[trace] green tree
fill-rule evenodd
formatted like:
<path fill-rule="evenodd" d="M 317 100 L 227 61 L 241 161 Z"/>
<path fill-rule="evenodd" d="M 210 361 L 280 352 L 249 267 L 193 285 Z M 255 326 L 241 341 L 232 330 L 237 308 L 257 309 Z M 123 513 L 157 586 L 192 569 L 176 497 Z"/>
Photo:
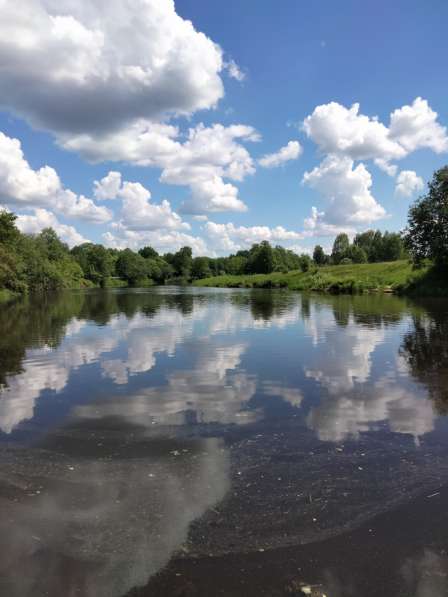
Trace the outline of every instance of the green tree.
<path fill-rule="evenodd" d="M 237 255 L 233 255 L 228 258 L 227 263 L 227 273 L 233 275 L 237 275 L 244 274 L 246 267 L 247 261 L 247 257 Z"/>
<path fill-rule="evenodd" d="M 134 286 L 139 282 L 143 282 L 146 277 L 147 279 L 148 271 L 148 265 L 146 260 L 140 255 L 129 249 L 121 250 L 116 263 L 116 271 L 121 278 L 127 281 L 129 285 Z"/>
<path fill-rule="evenodd" d="M 448 166 L 445 166 L 434 173 L 433 177 L 428 186 L 428 192 L 426 196 L 422 197 L 411 206 L 408 216 L 408 225 L 404 233 L 404 239 L 405 245 L 415 262 L 418 263 L 427 258 L 432 260 L 438 265 L 448 266 Z"/>
<path fill-rule="evenodd" d="M 356 245 L 352 245 L 347 252 L 346 257 L 350 259 L 354 263 L 366 263 L 368 259 L 366 253 L 364 249 Z"/>
<path fill-rule="evenodd" d="M 9 212 L 5 210 L 0 210 L 0 243 L 11 245 L 19 239 L 20 233 L 15 224 L 17 217 L 14 213 Z"/>
<path fill-rule="evenodd" d="M 263 241 L 259 244 L 254 244 L 251 249 L 249 258 L 247 263 L 248 273 L 271 273 L 274 269 L 274 255 L 273 250 L 268 241 Z"/>
<path fill-rule="evenodd" d="M 197 257 L 192 260 L 192 264 L 191 275 L 192 279 L 200 279 L 208 277 L 211 275 L 211 271 L 209 261 L 210 261 L 208 257 Z"/>
<path fill-rule="evenodd" d="M 340 233 L 336 238 L 333 245 L 332 254 L 332 260 L 334 264 L 339 264 L 347 255 L 350 245 L 348 236 L 344 233 Z"/>
<path fill-rule="evenodd" d="M 159 258 L 159 254 L 156 250 L 149 246 L 146 246 L 142 248 L 137 252 L 144 258 L 147 259 L 155 259 Z"/>
<path fill-rule="evenodd" d="M 316 245 L 313 252 L 313 260 L 315 264 L 320 266 L 324 265 L 327 261 L 327 257 L 321 245 Z"/>
<path fill-rule="evenodd" d="M 114 259 L 111 253 L 101 245 L 89 243 L 84 244 L 74 247 L 71 252 L 78 262 L 82 269 L 86 279 L 90 280 L 96 284 L 105 285 L 106 279 L 112 275 Z"/>
<path fill-rule="evenodd" d="M 69 252 L 68 246 L 60 240 L 53 228 L 44 228 L 36 237 L 36 241 L 41 247 L 43 252 L 50 261 L 57 261 L 63 259 Z"/>
<path fill-rule="evenodd" d="M 305 254 L 301 254 L 299 257 L 299 266 L 302 272 L 306 272 L 310 269 L 312 261 L 309 255 Z"/>
<path fill-rule="evenodd" d="M 191 273 L 192 261 L 192 248 L 185 246 L 187 247 L 183 247 L 173 255 L 172 260 L 172 264 L 174 268 L 176 275 L 183 278 L 189 278 Z"/>
<path fill-rule="evenodd" d="M 393 261 L 398 260 L 404 257 L 405 253 L 405 249 L 403 241 L 400 234 L 386 231 L 383 236 L 382 243 L 381 259 L 384 261 Z"/>

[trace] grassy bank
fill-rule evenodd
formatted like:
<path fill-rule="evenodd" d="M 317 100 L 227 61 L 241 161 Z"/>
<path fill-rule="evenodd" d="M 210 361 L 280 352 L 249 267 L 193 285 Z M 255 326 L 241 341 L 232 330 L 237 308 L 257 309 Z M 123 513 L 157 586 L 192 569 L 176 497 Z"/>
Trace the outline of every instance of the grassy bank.
<path fill-rule="evenodd" d="M 210 287 L 275 288 L 287 288 L 294 290 L 345 293 L 376 292 L 398 292 L 423 295 L 441 295 L 448 296 L 448 285 L 446 277 L 428 267 L 416 269 L 407 261 L 396 261 L 383 263 L 356 264 L 311 268 L 309 272 L 293 271 L 286 273 L 279 273 L 233 276 L 227 275 L 202 279 L 193 283 L 197 286 Z"/>

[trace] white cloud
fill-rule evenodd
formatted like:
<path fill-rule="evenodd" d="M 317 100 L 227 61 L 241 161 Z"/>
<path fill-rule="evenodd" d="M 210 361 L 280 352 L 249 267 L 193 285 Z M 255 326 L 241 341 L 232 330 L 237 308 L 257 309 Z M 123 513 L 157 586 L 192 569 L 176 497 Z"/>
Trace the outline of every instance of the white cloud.
<path fill-rule="evenodd" d="M 316 107 L 313 113 L 304 120 L 303 127 L 308 137 L 314 141 L 323 153 L 344 155 L 356 160 L 374 159 L 379 161 L 380 167 L 395 159 L 401 159 L 417 149 L 427 148 L 439 153 L 448 151 L 448 141 L 447 130 L 437 122 L 438 114 L 430 108 L 427 100 L 417 97 L 411 105 L 406 105 L 391 112 L 389 128 L 380 122 L 376 116 L 372 118 L 359 113 L 359 104 L 355 103 L 349 109 L 335 102 Z"/>
<path fill-rule="evenodd" d="M 98 206 L 91 200 L 81 195 L 77 195 L 70 190 L 64 188 L 56 171 L 48 166 L 44 166 L 37 170 L 33 170 L 25 158 L 19 139 L 11 138 L 0 132 L 0 194 L 5 204 L 14 208 L 29 208 L 42 207 L 49 208 L 68 217 L 100 223 L 108 222 L 112 216 L 110 211 L 104 207 Z"/>
<path fill-rule="evenodd" d="M 372 179 L 370 174 L 363 163 L 358 164 L 355 168 L 353 160 L 346 156 L 329 155 L 320 164 L 311 171 L 304 174 L 303 181 L 320 192 L 328 200 L 329 204 L 323 218 L 327 223 L 339 225 L 343 224 L 349 226 L 364 223 L 369 223 L 384 217 L 386 213 L 384 209 L 371 194 Z"/>
<path fill-rule="evenodd" d="M 150 203 L 151 193 L 139 183 L 124 182 L 119 194 L 122 200 L 122 213 L 123 221 L 128 229 L 137 230 L 172 229 L 188 229 L 191 227 L 186 223 L 182 222 L 181 218 L 176 213 L 171 210 L 170 203 L 164 199 L 160 205 L 155 205 Z"/>
<path fill-rule="evenodd" d="M 238 141 L 254 141 L 258 137 L 253 129 L 242 125 L 205 127 L 200 125 L 190 130 L 186 142 L 182 139 L 178 128 L 169 124 L 170 117 L 191 115 L 199 110 L 213 108 L 224 94 L 220 73 L 225 69 L 229 76 L 241 81 L 245 76 L 234 60 L 223 62 L 221 48 L 176 13 L 173 0 L 141 0 L 135 3 L 112 0 L 106 4 L 67 0 L 25 0 L 25 6 L 4 8 L 0 35 L 0 103 L 36 125 L 52 132 L 62 147 L 77 152 L 92 161 L 124 161 L 137 165 L 161 168 L 163 182 L 190 187 L 191 195 L 182 207 L 184 212 L 246 211 L 246 206 L 238 196 L 238 189 L 230 181 L 239 181 L 256 170 L 248 152 Z M 105 199 L 109 190 L 103 184 L 114 184 L 113 179 L 96 187 L 96 198 Z"/>
<path fill-rule="evenodd" d="M 304 226 L 305 230 L 304 234 L 307 236 L 329 236 L 333 237 L 342 232 L 346 233 L 350 235 L 354 235 L 356 231 L 355 227 L 342 224 L 338 226 L 338 225 L 331 224 L 325 221 L 325 212 L 318 210 L 314 205 L 311 209 L 311 215 L 307 218 L 304 219 Z"/>
<path fill-rule="evenodd" d="M 331 102 L 328 104 L 317 106 L 311 115 L 304 120 L 303 127 L 308 137 L 314 141 L 322 152 L 326 154 L 338 154 L 349 157 L 354 160 L 362 160 L 380 158 L 387 160 L 403 158 L 407 152 L 398 142 L 391 139 L 387 127 L 374 118 L 359 114 L 359 104 L 355 103 L 349 109 L 335 102 Z"/>
<path fill-rule="evenodd" d="M 422 178 L 417 175 L 415 171 L 407 170 L 402 170 L 399 174 L 396 181 L 395 193 L 404 197 L 411 197 L 415 193 L 422 190 L 424 187 L 424 182 Z"/>
<path fill-rule="evenodd" d="M 399 168 L 395 165 L 388 163 L 387 160 L 380 158 L 376 158 L 374 161 L 375 165 L 387 174 L 388 176 L 395 177 L 398 169 Z"/>
<path fill-rule="evenodd" d="M 117 196 L 121 187 L 121 172 L 111 171 L 99 181 L 94 181 L 94 194 L 97 199 L 102 200 L 113 199 L 117 198 Z"/>
<path fill-rule="evenodd" d="M 267 168 L 274 168 L 291 160 L 297 159 L 301 154 L 303 150 L 299 142 L 297 141 L 289 141 L 287 145 L 283 147 L 276 153 L 268 154 L 259 159 L 259 163 L 262 167 Z"/>
<path fill-rule="evenodd" d="M 246 206 L 238 196 L 238 190 L 236 186 L 224 180 L 240 181 L 255 172 L 255 166 L 249 152 L 239 141 L 254 142 L 259 141 L 259 134 L 251 127 L 237 124 L 226 127 L 220 124 L 215 124 L 209 127 L 200 124 L 188 131 L 186 140 L 182 141 L 179 130 L 174 126 L 140 121 L 130 127 L 104 135 L 84 134 L 70 139 L 64 142 L 64 147 L 79 152 L 93 162 L 109 160 L 130 162 L 135 165 L 157 167 L 162 170 L 160 181 L 164 183 L 189 187 L 192 195 L 183 204 L 181 210 L 186 213 L 194 213 L 228 211 L 246 211 Z M 101 187 L 96 187 L 102 197 L 104 193 Z M 113 181 L 104 181 L 104 184 L 113 184 Z"/>
<path fill-rule="evenodd" d="M 229 76 L 240 82 L 244 81 L 246 77 L 246 75 L 240 68 L 236 62 L 232 59 L 229 61 L 224 63 L 224 67 L 225 67 Z"/>
<path fill-rule="evenodd" d="M 93 3 L 87 0 L 23 0 L 20 4 L 2 1 L 0 32 L 0 103 L 36 125 L 58 133 L 75 133 L 112 130 L 140 118 L 157 120 L 168 115 L 190 114 L 200 109 L 213 108 L 223 95 L 223 86 L 219 74 L 223 67 L 222 52 L 219 46 L 202 33 L 196 31 L 192 23 L 176 14 L 174 0 L 141 0 L 137 2 L 114 0 Z"/>
<path fill-rule="evenodd" d="M 176 140 L 180 133 L 178 128 L 169 124 L 155 123 L 144 119 L 140 119 L 118 129 L 99 134 L 92 131 L 88 131 L 78 134 L 61 136 L 59 141 L 63 148 L 78 153 L 91 162 L 96 163 L 106 161 L 121 161 L 140 166 L 152 166 L 163 167 L 164 163 L 180 149 L 180 143 Z"/>
<path fill-rule="evenodd" d="M 411 105 L 407 105 L 395 110 L 391 115 L 390 122 L 390 137 L 395 140 L 409 153 L 421 148 L 427 148 L 437 153 L 448 152 L 448 137 L 446 127 L 442 127 L 437 121 L 438 116 L 437 112 L 433 111 L 426 100 L 417 97 Z"/>
<path fill-rule="evenodd" d="M 232 223 L 221 224 L 209 221 L 204 226 L 205 233 L 209 240 L 209 246 L 214 250 L 218 252 L 233 252 L 250 247 L 253 243 L 258 243 L 264 240 L 271 242 L 273 244 L 280 242 L 287 243 L 303 239 L 304 235 L 300 232 L 288 230 L 280 226 L 272 228 L 265 226 L 254 226 L 250 227 L 240 226 L 236 226 Z"/>
<path fill-rule="evenodd" d="M 136 182 L 122 181 L 121 172 L 110 171 L 101 181 L 95 181 L 95 195 L 104 199 L 122 199 L 121 220 L 111 225 L 115 227 L 119 224 L 124 228 L 131 230 L 140 231 L 162 229 L 190 229 L 189 224 L 182 221 L 179 215 L 172 211 L 170 204 L 166 199 L 159 205 L 150 203 L 151 193 L 140 183 Z"/>
<path fill-rule="evenodd" d="M 102 235 L 103 243 L 108 247 L 121 249 L 124 248 L 130 248 L 135 250 L 147 245 L 151 246 L 161 253 L 170 252 L 174 252 L 185 246 L 189 246 L 193 249 L 193 254 L 198 256 L 208 254 L 208 248 L 205 242 L 201 237 L 195 236 L 176 230 L 168 230 L 164 229 L 160 230 L 136 231 L 125 228 L 122 224 L 118 223 L 114 227 L 113 231 L 108 231 Z"/>
<path fill-rule="evenodd" d="M 19 214 L 16 221 L 17 226 L 23 233 L 36 234 L 45 228 L 53 228 L 60 238 L 70 246 L 70 247 L 87 242 L 89 241 L 85 238 L 72 226 L 60 223 L 54 214 L 43 208 L 34 209 L 34 215 L 29 215 Z"/>
<path fill-rule="evenodd" d="M 372 222 L 385 216 L 385 211 L 372 196 L 370 190 L 372 183 L 370 174 L 362 163 L 355 166 L 355 162 L 361 160 L 373 160 L 376 165 L 390 176 L 397 176 L 397 166 L 390 161 L 403 159 L 412 152 L 425 147 L 437 153 L 448 151 L 448 141 L 447 130 L 437 122 L 438 114 L 430 108 L 427 101 L 417 97 L 411 105 L 406 105 L 391 113 L 389 126 L 384 125 L 377 118 L 364 115 L 359 113 L 359 104 L 355 103 L 349 108 L 334 102 L 319 106 L 303 121 L 303 128 L 308 137 L 315 142 L 325 157 L 320 166 L 305 174 L 304 181 L 320 191 L 330 202 L 330 209 L 321 215 L 321 223 L 336 224 L 345 221 L 352 223 Z M 406 175 L 406 183 L 397 185 L 397 192 L 408 196 L 420 188 L 420 180 Z"/>

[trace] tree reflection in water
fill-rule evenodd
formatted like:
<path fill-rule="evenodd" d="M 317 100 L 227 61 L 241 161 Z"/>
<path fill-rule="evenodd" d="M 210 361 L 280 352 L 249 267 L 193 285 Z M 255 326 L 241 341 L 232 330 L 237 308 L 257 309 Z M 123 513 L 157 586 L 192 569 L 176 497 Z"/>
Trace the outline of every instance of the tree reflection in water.
<path fill-rule="evenodd" d="M 426 387 L 430 398 L 431 398 L 438 413 L 444 415 L 448 414 L 448 313 L 445 301 L 430 301 L 422 304 L 425 310 L 414 315 L 412 329 L 405 334 L 400 351 L 401 355 L 407 364 L 413 377 Z"/>

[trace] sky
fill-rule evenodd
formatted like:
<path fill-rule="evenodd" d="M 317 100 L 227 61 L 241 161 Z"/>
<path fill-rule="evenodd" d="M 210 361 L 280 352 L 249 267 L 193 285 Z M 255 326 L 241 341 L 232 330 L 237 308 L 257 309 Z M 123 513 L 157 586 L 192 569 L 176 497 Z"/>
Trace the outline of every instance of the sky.
<path fill-rule="evenodd" d="M 264 240 L 306 253 L 319 243 L 328 250 L 338 232 L 356 233 L 370 228 L 399 231 L 405 227 L 409 205 L 424 193 L 433 171 L 448 163 L 448 114 L 446 73 L 448 4 L 445 0 L 417 1 L 298 0 L 227 0 L 223 3 L 200 0 L 23 0 L 0 0 L 0 206 L 15 212 L 20 230 L 31 234 L 51 225 L 69 246 L 89 241 L 115 248 L 152 246 L 162 253 L 190 245 L 195 255 L 226 255 Z"/>

